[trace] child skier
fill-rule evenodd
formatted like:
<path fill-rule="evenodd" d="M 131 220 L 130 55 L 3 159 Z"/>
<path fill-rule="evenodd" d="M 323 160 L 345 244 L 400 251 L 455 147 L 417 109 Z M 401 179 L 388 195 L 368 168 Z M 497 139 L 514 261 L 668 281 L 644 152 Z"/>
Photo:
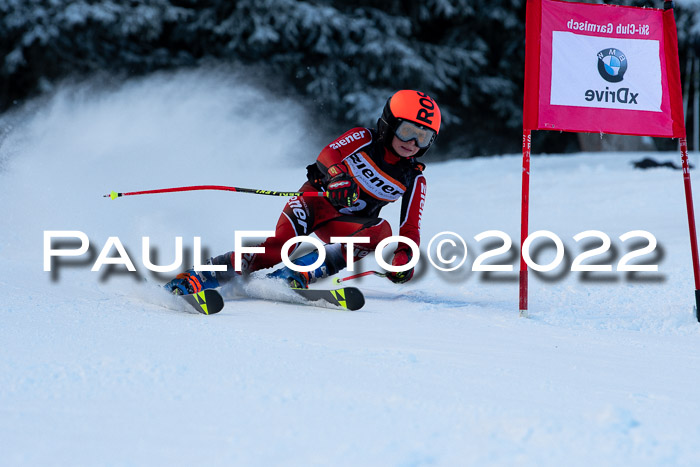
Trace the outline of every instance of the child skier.
<path fill-rule="evenodd" d="M 426 94 L 411 90 L 400 90 L 388 99 L 376 129 L 353 128 L 322 149 L 315 163 L 307 167 L 307 180 L 298 191 L 326 191 L 326 197 L 291 197 L 277 222 L 275 235 L 263 241 L 264 253 L 242 254 L 241 271 L 234 270 L 234 251 L 211 258 L 209 264 L 226 266 L 226 270 L 214 272 L 187 270 L 164 286 L 176 294 L 189 294 L 220 286 L 238 275 L 273 267 L 281 262 L 281 250 L 284 243 L 295 236 L 315 234 L 325 243 L 326 260 L 321 266 L 310 272 L 300 272 L 284 267 L 267 275 L 271 277 L 285 279 L 294 288 L 306 288 L 318 279 L 336 274 L 347 266 L 348 254 L 359 260 L 372 252 L 382 240 L 392 235 L 390 224 L 378 216 L 381 208 L 391 202 L 402 200 L 399 234 L 420 244 L 420 225 L 426 192 L 426 181 L 423 172 L 425 166 L 416 159 L 426 153 L 436 139 L 441 123 L 441 112 L 434 100 Z M 394 253 L 392 266 L 408 265 L 413 255 L 409 245 L 400 243 Z M 369 237 L 369 243 L 355 243 L 353 251 L 346 251 L 346 245 L 338 243 L 330 244 L 330 237 Z M 414 272 L 412 268 L 404 272 L 388 273 L 387 277 L 395 283 L 403 283 L 411 279 Z M 292 261 L 295 265 L 312 265 L 319 257 L 315 251 Z"/>

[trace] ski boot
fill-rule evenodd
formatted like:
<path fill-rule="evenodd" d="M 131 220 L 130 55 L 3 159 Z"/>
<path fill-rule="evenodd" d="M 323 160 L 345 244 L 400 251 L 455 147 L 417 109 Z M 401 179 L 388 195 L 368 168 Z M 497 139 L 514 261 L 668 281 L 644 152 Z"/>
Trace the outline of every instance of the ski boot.
<path fill-rule="evenodd" d="M 342 252 L 342 244 L 334 244 L 325 246 L 326 252 L 326 260 L 317 268 L 311 271 L 302 272 L 293 270 L 285 266 L 267 275 L 268 278 L 282 279 L 286 281 L 291 288 L 308 289 L 309 285 L 315 282 L 319 279 L 333 275 L 345 267 L 345 261 Z M 291 261 L 294 265 L 306 266 L 310 265 L 317 261 L 319 255 L 317 250 Z"/>
<path fill-rule="evenodd" d="M 191 269 L 179 275 L 164 286 L 168 290 L 177 295 L 185 295 L 199 292 L 205 289 L 217 288 L 242 275 L 247 275 L 251 263 L 256 255 L 250 254 L 243 254 L 241 260 L 241 271 L 234 270 L 233 265 L 233 251 L 211 258 L 207 261 L 206 265 L 222 266 L 226 266 L 226 270 L 220 271 L 195 271 Z"/>
<path fill-rule="evenodd" d="M 183 273 L 179 274 L 171 281 L 164 285 L 165 288 L 175 295 L 186 295 L 200 292 L 205 289 L 218 288 L 220 284 L 216 277 L 216 272 L 210 271 L 197 271 L 191 269 Z"/>

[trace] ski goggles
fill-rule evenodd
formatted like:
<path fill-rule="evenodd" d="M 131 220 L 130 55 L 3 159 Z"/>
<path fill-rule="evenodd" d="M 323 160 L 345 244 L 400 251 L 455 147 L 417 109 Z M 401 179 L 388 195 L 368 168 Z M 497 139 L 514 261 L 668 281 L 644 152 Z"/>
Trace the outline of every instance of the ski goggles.
<path fill-rule="evenodd" d="M 426 148 L 430 146 L 436 134 L 434 130 L 420 126 L 408 121 L 402 121 L 396 129 L 395 134 L 401 141 L 406 142 L 413 140 L 415 140 L 418 147 L 422 149 Z"/>

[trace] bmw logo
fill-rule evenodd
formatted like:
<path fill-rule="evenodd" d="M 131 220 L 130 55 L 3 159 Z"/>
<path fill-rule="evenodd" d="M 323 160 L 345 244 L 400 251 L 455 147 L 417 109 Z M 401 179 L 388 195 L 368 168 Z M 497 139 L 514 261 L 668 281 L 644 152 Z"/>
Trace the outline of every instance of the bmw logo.
<path fill-rule="evenodd" d="M 623 52 L 614 48 L 604 49 L 597 54 L 598 60 L 598 70 L 602 78 L 609 82 L 614 83 L 621 82 L 627 69 L 627 59 Z"/>

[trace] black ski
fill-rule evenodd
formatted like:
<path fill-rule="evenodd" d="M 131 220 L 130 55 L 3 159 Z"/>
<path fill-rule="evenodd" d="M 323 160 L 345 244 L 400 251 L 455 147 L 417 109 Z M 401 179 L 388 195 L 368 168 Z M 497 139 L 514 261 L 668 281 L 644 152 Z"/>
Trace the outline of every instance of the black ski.
<path fill-rule="evenodd" d="M 364 296 L 360 290 L 354 287 L 343 287 L 336 289 L 329 290 L 317 289 L 304 289 L 292 288 L 293 291 L 306 300 L 308 300 L 310 305 L 315 304 L 312 302 L 322 302 L 353 311 L 361 309 L 365 305 L 365 300 Z"/>
<path fill-rule="evenodd" d="M 224 300 L 218 291 L 214 289 L 207 289 L 198 293 L 178 296 L 180 297 L 197 311 L 203 314 L 210 315 L 220 312 L 224 307 Z"/>

